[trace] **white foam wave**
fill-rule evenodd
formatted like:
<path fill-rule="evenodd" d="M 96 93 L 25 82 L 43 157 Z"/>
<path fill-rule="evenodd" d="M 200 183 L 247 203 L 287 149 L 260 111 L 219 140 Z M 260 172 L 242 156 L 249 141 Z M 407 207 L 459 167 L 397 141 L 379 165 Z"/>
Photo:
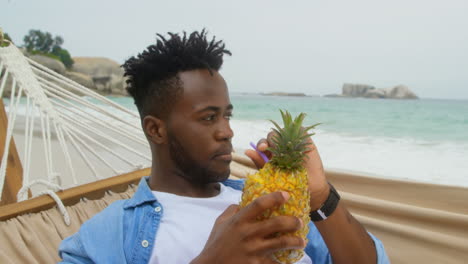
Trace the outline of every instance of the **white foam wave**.
<path fill-rule="evenodd" d="M 345 170 L 368 173 L 379 177 L 398 178 L 449 185 L 468 186 L 468 144 L 453 142 L 432 142 L 408 138 L 360 137 L 355 137 L 316 129 L 316 134 L 313 138 L 319 150 L 326 168 Z M 236 149 L 249 149 L 249 141 L 257 142 L 260 138 L 264 138 L 270 130 L 271 124 L 266 121 L 256 121 L 234 120 L 230 123 L 235 133 L 233 144 Z"/>

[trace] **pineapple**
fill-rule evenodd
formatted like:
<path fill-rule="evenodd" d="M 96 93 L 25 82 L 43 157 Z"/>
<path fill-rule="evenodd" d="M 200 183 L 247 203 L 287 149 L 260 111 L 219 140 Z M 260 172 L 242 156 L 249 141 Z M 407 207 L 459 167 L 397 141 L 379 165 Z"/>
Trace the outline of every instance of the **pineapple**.
<path fill-rule="evenodd" d="M 293 120 L 289 112 L 280 110 L 285 128 L 281 128 L 276 122 L 271 121 L 276 128 L 272 129 L 277 133 L 272 140 L 276 146 L 269 148 L 273 155 L 272 159 L 261 169 L 257 173 L 247 176 L 240 204 L 241 208 L 245 207 L 254 200 L 261 196 L 272 192 L 281 191 L 287 191 L 290 195 L 289 201 L 280 207 L 266 211 L 257 219 L 262 220 L 281 215 L 295 216 L 303 220 L 304 225 L 301 230 L 291 233 L 282 234 L 278 232 L 277 236 L 286 235 L 300 236 L 307 241 L 306 237 L 308 233 L 309 229 L 308 225 L 310 208 L 309 202 L 310 196 L 308 189 L 308 180 L 307 173 L 303 165 L 303 160 L 306 154 L 306 150 L 309 144 L 305 139 L 314 134 L 308 134 L 308 130 L 314 128 L 317 124 L 306 128 L 302 128 L 302 124 L 305 114 L 301 113 Z M 284 264 L 291 264 L 297 262 L 303 257 L 304 250 L 282 250 L 274 253 L 272 257 L 277 261 Z"/>

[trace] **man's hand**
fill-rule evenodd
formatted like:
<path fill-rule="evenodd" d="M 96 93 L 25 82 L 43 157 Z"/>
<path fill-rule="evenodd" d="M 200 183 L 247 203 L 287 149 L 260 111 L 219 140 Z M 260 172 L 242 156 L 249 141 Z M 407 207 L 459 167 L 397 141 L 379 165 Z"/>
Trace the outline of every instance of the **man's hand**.
<path fill-rule="evenodd" d="M 316 146 L 309 136 L 307 140 L 310 144 L 307 148 L 304 160 L 304 167 L 307 169 L 309 190 L 311 195 L 310 205 L 312 209 L 318 209 L 328 197 L 329 193 L 329 187 L 326 178 L 322 162 Z M 265 154 L 269 158 L 271 159 L 272 153 L 266 149 L 274 146 L 272 139 L 275 135 L 275 132 L 271 131 L 268 135 L 266 139 L 261 139 L 257 144 L 257 149 Z M 258 169 L 262 168 L 264 166 L 265 162 L 257 152 L 253 150 L 248 150 L 244 153 L 254 162 Z"/>
<path fill-rule="evenodd" d="M 361 225 L 347 210 L 340 202 L 334 213 L 325 220 L 315 223 L 325 242 L 333 259 L 333 263 L 358 263 L 362 264 L 367 263 L 376 263 L 377 257 L 373 241 L 366 231 Z M 310 136 L 307 140 L 311 143 L 308 147 L 304 161 L 304 165 L 308 174 L 308 182 L 310 194 L 310 205 L 312 210 L 316 210 L 322 205 L 329 195 L 329 188 L 319 153 Z M 271 158 L 273 154 L 266 149 L 274 146 L 272 140 L 275 132 L 270 132 L 266 139 L 260 140 L 257 145 L 257 149 L 261 151 Z M 263 167 L 265 163 L 259 154 L 253 150 L 248 150 L 244 153 L 250 157 L 259 169 Z"/>
<path fill-rule="evenodd" d="M 278 264 L 270 258 L 272 253 L 278 250 L 285 249 L 297 249 L 305 247 L 305 242 L 302 238 L 293 236 L 285 236 L 275 237 L 276 232 L 293 232 L 300 229 L 304 223 L 298 218 L 291 216 L 279 216 L 258 222 L 257 217 L 266 210 L 277 207 L 285 203 L 290 196 L 285 192 L 275 192 L 260 197 L 255 200 L 245 208 L 241 209 L 236 205 L 232 205 L 225 210 L 217 219 L 206 244 L 199 256 L 190 263 L 193 264 L 215 264 L 219 263 L 228 264 L 232 263 L 235 264 L 241 263 L 246 264 Z"/>

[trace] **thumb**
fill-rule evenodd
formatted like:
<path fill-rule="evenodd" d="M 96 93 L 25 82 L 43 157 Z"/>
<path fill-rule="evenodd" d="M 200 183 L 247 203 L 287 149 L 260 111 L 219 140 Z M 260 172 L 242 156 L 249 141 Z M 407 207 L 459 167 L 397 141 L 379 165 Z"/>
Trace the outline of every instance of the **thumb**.
<path fill-rule="evenodd" d="M 234 216 L 240 209 L 239 210 L 239 205 L 236 205 L 232 204 L 217 218 L 216 222 L 222 222 Z"/>

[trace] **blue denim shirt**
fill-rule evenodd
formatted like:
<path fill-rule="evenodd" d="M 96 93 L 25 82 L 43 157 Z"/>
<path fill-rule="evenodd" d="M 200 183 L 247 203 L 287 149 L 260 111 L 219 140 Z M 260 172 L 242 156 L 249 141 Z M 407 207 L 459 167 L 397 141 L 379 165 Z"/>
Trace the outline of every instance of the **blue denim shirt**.
<path fill-rule="evenodd" d="M 62 241 L 59 250 L 59 255 L 63 259 L 61 263 L 111 263 L 116 264 L 120 263 L 137 264 L 148 263 L 154 246 L 155 237 L 158 230 L 160 221 L 164 213 L 164 208 L 157 200 L 151 191 L 147 183 L 148 176 L 140 181 L 138 189 L 132 198 L 127 200 L 120 200 L 115 202 L 83 224 L 78 232 Z M 332 263 L 328 249 L 315 225 L 310 221 L 309 226 L 308 242 L 305 251 L 315 264 Z M 374 241 L 378 257 L 378 264 L 387 264 L 389 261 L 381 241 L 371 235 Z M 222 183 L 238 190 L 242 189 L 244 182 L 237 180 L 228 180 Z"/>

